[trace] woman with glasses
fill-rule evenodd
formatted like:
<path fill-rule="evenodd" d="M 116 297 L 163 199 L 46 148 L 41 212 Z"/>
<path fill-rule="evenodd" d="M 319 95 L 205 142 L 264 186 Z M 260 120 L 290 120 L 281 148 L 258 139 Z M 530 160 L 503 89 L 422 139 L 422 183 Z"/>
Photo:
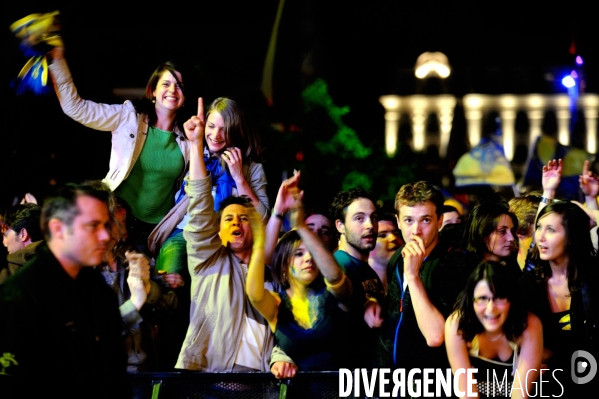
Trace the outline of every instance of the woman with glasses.
<path fill-rule="evenodd" d="M 453 373 L 459 373 L 457 389 L 463 393 L 460 397 L 526 397 L 534 395 L 534 386 L 539 374 L 543 344 L 541 323 L 537 317 L 525 310 L 518 295 L 518 291 L 507 269 L 498 262 L 482 262 L 472 273 L 465 288 L 458 297 L 453 312 L 446 321 L 445 330 L 446 351 Z M 477 369 L 475 376 L 477 384 L 468 386 L 467 369 Z M 498 380 L 503 384 L 495 384 Z"/>

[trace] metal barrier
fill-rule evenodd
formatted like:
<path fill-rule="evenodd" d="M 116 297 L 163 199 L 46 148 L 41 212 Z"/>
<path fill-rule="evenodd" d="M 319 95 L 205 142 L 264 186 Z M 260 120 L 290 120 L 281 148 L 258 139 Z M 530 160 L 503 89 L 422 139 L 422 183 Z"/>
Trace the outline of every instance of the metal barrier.
<path fill-rule="evenodd" d="M 280 381 L 276 379 L 269 373 L 212 373 L 192 372 L 142 373 L 129 374 L 133 392 L 133 399 L 189 399 L 193 398 L 212 399 L 230 398 L 241 399 L 307 399 L 318 398 L 327 399 L 338 398 L 339 382 L 339 372 L 299 372 L 293 379 Z"/>

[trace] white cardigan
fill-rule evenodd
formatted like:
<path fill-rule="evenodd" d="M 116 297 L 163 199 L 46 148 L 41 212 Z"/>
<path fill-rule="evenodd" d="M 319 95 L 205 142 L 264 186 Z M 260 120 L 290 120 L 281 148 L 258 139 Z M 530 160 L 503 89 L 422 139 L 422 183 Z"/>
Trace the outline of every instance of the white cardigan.
<path fill-rule="evenodd" d="M 113 191 L 126 179 L 140 155 L 147 135 L 148 127 L 148 115 L 138 113 L 132 103 L 128 100 L 121 104 L 104 104 L 82 99 L 78 94 L 66 61 L 62 59 L 53 62 L 49 67 L 55 86 L 55 90 L 63 110 L 66 115 L 85 126 L 96 130 L 112 132 L 112 142 L 108 173 L 103 180 Z M 189 143 L 184 133 L 175 128 L 175 138 L 185 160 L 185 172 L 189 162 Z M 181 181 L 184 174 L 182 172 Z"/>

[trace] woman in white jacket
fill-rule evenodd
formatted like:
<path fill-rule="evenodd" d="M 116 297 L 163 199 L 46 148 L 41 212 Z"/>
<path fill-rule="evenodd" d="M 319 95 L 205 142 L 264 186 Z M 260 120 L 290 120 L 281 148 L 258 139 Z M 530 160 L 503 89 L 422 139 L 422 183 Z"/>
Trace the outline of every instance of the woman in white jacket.
<path fill-rule="evenodd" d="M 64 48 L 56 47 L 48 54 L 52 62 L 49 67 L 57 95 L 64 113 L 76 121 L 92 129 L 112 132 L 112 141 L 109 172 L 103 180 L 121 201 L 130 207 L 127 222 L 130 242 L 145 250 L 147 246 L 147 238 L 152 230 L 173 206 L 175 193 L 181 182 L 189 160 L 189 145 L 181 126 L 179 114 L 185 100 L 185 93 L 182 73 L 177 65 L 171 62 L 164 63 L 155 70 L 147 84 L 144 98 L 134 105 L 130 100 L 120 104 L 104 104 L 82 99 L 78 94 L 64 57 Z"/>

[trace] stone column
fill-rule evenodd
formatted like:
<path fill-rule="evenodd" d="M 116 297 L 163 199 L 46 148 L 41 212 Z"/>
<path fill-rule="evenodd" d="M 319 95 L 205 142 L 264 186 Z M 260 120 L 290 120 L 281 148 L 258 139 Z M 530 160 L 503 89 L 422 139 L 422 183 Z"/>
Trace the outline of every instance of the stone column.
<path fill-rule="evenodd" d="M 514 156 L 515 148 L 515 131 L 516 109 L 500 109 L 501 126 L 502 132 L 504 153 L 508 161 L 512 161 Z"/>
<path fill-rule="evenodd" d="M 447 155 L 447 150 L 450 138 L 451 131 L 452 127 L 452 123 L 454 115 L 454 110 L 456 101 L 454 97 L 448 97 L 439 100 L 438 105 L 438 112 L 440 132 L 439 154 L 441 158 L 445 158 Z"/>
<path fill-rule="evenodd" d="M 570 129 L 569 125 L 570 123 L 571 113 L 569 109 L 558 108 L 556 111 L 556 116 L 558 124 L 558 141 L 562 144 L 566 146 L 570 145 Z"/>
<path fill-rule="evenodd" d="M 425 140 L 425 128 L 426 116 L 427 116 L 425 107 L 421 106 L 418 104 L 413 104 L 412 113 L 411 112 L 412 122 L 413 144 L 413 151 L 420 151 L 424 150 Z"/>
<path fill-rule="evenodd" d="M 388 157 L 394 156 L 397 148 L 399 125 L 398 127 L 400 116 L 400 98 L 395 95 L 388 95 L 379 97 L 379 100 L 385 109 L 385 149 Z"/>
<path fill-rule="evenodd" d="M 395 111 L 387 111 L 385 114 L 385 149 L 388 157 L 392 158 L 395 154 L 397 147 L 400 115 L 399 111 L 393 110 Z"/>
<path fill-rule="evenodd" d="M 584 114 L 586 126 L 587 140 L 587 151 L 592 154 L 596 154 L 597 150 L 597 119 L 599 115 L 599 96 L 592 94 L 584 94 L 580 100 L 580 104 Z"/>
<path fill-rule="evenodd" d="M 540 136 L 542 132 L 541 127 L 544 114 L 543 109 L 528 109 L 527 112 L 528 117 L 530 126 L 529 135 L 529 148 L 532 149 L 535 143 L 536 139 Z"/>

